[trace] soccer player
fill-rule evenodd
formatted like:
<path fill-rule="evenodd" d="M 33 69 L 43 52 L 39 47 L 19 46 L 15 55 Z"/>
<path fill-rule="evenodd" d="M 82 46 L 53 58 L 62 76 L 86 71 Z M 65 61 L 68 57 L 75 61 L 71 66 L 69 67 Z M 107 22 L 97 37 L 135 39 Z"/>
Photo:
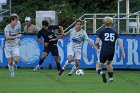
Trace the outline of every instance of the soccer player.
<path fill-rule="evenodd" d="M 99 58 L 99 62 L 97 62 L 96 67 L 96 71 L 97 71 L 100 76 L 101 74 L 104 83 L 106 83 L 107 82 L 105 73 L 102 70 L 103 63 L 104 64 L 106 64 L 109 77 L 109 82 L 112 82 L 113 80 L 113 68 L 111 62 L 113 59 L 115 51 L 115 42 L 117 41 L 120 47 L 122 54 L 122 59 L 126 58 L 125 57 L 125 54 L 123 46 L 121 41 L 116 31 L 113 31 L 115 30 L 111 28 L 111 27 L 113 23 L 113 19 L 110 17 L 105 17 L 103 21 L 105 25 L 105 28 L 101 31 L 99 33 L 97 37 L 96 42 L 97 48 L 99 45 L 100 41 L 102 41 L 101 49 Z"/>
<path fill-rule="evenodd" d="M 62 36 L 61 35 L 58 37 L 56 37 L 54 30 L 59 29 L 61 32 L 61 34 L 64 34 L 63 28 L 62 26 L 54 25 L 49 25 L 48 21 L 47 20 L 43 20 L 42 23 L 43 28 L 38 32 L 36 40 L 38 40 L 36 41 L 44 45 L 44 49 L 42 55 L 42 56 L 39 61 L 38 65 L 34 68 L 33 67 L 33 71 L 35 71 L 39 69 L 41 64 L 42 64 L 46 57 L 51 51 L 52 55 L 53 56 L 57 66 L 57 70 L 59 71 L 61 70 L 61 66 L 59 61 L 58 58 L 59 54 L 58 56 L 58 49 L 57 44 L 58 38 L 59 40 Z M 44 38 L 44 42 L 39 39 L 42 37 Z"/>
<path fill-rule="evenodd" d="M 18 20 L 17 16 L 11 16 L 9 19 L 10 23 L 7 25 L 6 26 L 4 30 L 5 36 L 5 44 L 4 48 L 6 57 L 8 60 L 8 65 L 11 76 L 12 77 L 14 77 L 14 67 L 13 60 L 15 64 L 17 64 L 19 59 L 19 39 L 21 36 L 21 34 L 19 34 L 19 30 L 17 26 L 17 22 Z"/>
<path fill-rule="evenodd" d="M 71 29 L 63 35 L 65 35 L 65 36 L 69 35 L 70 37 L 70 39 L 67 47 L 67 51 L 68 59 L 65 63 L 62 69 L 59 73 L 59 76 L 61 76 L 67 66 L 74 60 L 75 62 L 75 64 L 72 68 L 69 74 L 67 75 L 72 76 L 73 72 L 77 70 L 81 59 L 81 54 L 82 44 L 85 39 L 92 47 L 93 49 L 94 47 L 97 52 L 98 50 L 95 46 L 93 42 L 89 39 L 86 33 L 82 28 L 83 24 L 83 21 L 81 19 L 77 19 L 75 25 L 75 27 Z"/>
<path fill-rule="evenodd" d="M 16 14 L 18 13 L 13 13 L 9 16 L 16 16 L 17 17 L 17 21 L 16 28 L 18 29 L 18 33 L 21 33 L 21 23 L 19 19 L 20 17 Z M 14 68 L 17 69 L 17 63 L 16 63 L 13 61 Z M 20 40 L 20 38 L 18 38 L 18 42 L 19 46 L 21 45 Z"/>

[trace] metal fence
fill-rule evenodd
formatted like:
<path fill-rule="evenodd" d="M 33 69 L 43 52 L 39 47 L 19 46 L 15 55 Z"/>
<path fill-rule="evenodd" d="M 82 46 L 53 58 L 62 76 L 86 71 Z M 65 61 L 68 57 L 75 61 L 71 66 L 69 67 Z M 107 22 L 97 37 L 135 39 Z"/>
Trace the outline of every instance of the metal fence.
<path fill-rule="evenodd" d="M 105 16 L 109 16 L 113 18 L 114 20 L 113 24 L 113 28 L 117 31 L 118 31 L 119 34 L 140 34 L 140 21 L 139 23 L 140 18 L 139 20 L 140 11 L 137 12 L 128 14 L 124 13 L 119 13 L 121 14 L 115 13 L 97 13 L 89 14 L 85 14 L 80 17 L 80 19 L 84 20 L 84 25 L 83 27 L 85 31 L 89 34 L 95 34 L 99 31 L 104 27 L 103 20 Z M 75 23 L 76 22 L 72 23 L 69 27 L 64 30 L 67 31 L 72 27 L 73 27 Z M 118 17 L 119 15 L 119 19 Z"/>

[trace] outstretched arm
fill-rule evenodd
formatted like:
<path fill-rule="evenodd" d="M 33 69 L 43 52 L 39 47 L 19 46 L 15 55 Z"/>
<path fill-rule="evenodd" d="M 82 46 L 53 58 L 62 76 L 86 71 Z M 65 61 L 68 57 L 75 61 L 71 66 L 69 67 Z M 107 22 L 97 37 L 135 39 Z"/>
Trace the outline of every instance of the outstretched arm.
<path fill-rule="evenodd" d="M 64 31 L 62 26 L 59 26 L 59 29 L 61 33 L 61 35 L 60 35 L 56 38 L 54 39 L 49 40 L 51 41 L 56 41 L 64 37 Z"/>
<path fill-rule="evenodd" d="M 96 52 L 99 53 L 99 51 L 92 41 L 89 39 L 87 39 L 88 43 L 93 47 L 91 48 L 95 48 Z"/>
<path fill-rule="evenodd" d="M 101 39 L 97 37 L 96 41 L 96 45 L 99 50 L 100 44 L 99 46 L 100 40 Z"/>
<path fill-rule="evenodd" d="M 122 54 L 122 59 L 125 59 L 125 55 L 124 48 L 120 39 L 118 37 L 117 41 L 120 47 Z"/>

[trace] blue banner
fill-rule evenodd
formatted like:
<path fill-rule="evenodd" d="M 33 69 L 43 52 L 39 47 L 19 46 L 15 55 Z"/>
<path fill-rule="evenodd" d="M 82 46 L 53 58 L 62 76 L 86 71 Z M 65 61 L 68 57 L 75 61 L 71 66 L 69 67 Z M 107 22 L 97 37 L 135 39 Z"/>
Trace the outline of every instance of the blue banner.
<path fill-rule="evenodd" d="M 115 49 L 116 50 L 114 58 L 112 62 L 114 68 L 123 68 L 136 69 L 140 69 L 140 36 L 120 36 L 121 39 L 123 44 L 126 56 L 125 60 L 123 60 L 122 61 L 120 48 L 117 43 Z M 20 59 L 18 65 L 20 67 L 33 67 L 37 65 L 40 58 L 42 54 L 43 49 L 43 45 L 42 45 L 37 42 L 36 41 L 36 36 L 32 35 L 24 35 L 26 36 L 22 36 L 21 40 L 20 53 Z M 82 53 L 82 57 L 79 68 L 95 68 L 96 63 L 97 59 L 97 56 L 95 51 L 86 41 L 83 44 Z M 66 37 L 62 39 L 61 39 L 58 41 L 59 57 L 62 67 L 67 59 L 67 46 L 69 38 L 70 37 Z M 4 35 L 0 35 L 0 66 L 7 66 L 8 63 L 6 58 L 5 57 L 4 48 L 3 50 L 4 42 Z M 55 62 L 51 54 L 49 54 L 46 58 L 45 60 L 41 66 L 44 67 L 48 67 L 50 64 L 52 67 L 56 67 L 56 66 Z M 95 42 L 96 36 L 89 36 L 90 39 L 94 42 Z M 75 63 L 73 62 L 69 67 L 73 67 L 71 66 Z"/>

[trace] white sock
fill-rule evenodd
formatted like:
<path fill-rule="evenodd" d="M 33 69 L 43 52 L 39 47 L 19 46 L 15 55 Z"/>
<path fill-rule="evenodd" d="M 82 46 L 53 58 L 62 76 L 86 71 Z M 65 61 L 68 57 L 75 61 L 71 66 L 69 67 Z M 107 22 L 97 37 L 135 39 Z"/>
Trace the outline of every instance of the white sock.
<path fill-rule="evenodd" d="M 14 67 L 12 63 L 12 65 L 8 64 L 9 69 L 10 73 L 14 73 Z"/>
<path fill-rule="evenodd" d="M 36 67 L 37 68 L 41 67 L 40 66 L 39 63 Z"/>
<path fill-rule="evenodd" d="M 71 74 L 79 68 L 74 65 L 69 73 L 70 74 Z"/>
<path fill-rule="evenodd" d="M 100 74 L 101 75 L 105 72 L 101 71 Z"/>
<path fill-rule="evenodd" d="M 64 71 L 65 69 L 70 63 L 67 61 L 69 60 L 67 60 L 62 68 Z"/>

